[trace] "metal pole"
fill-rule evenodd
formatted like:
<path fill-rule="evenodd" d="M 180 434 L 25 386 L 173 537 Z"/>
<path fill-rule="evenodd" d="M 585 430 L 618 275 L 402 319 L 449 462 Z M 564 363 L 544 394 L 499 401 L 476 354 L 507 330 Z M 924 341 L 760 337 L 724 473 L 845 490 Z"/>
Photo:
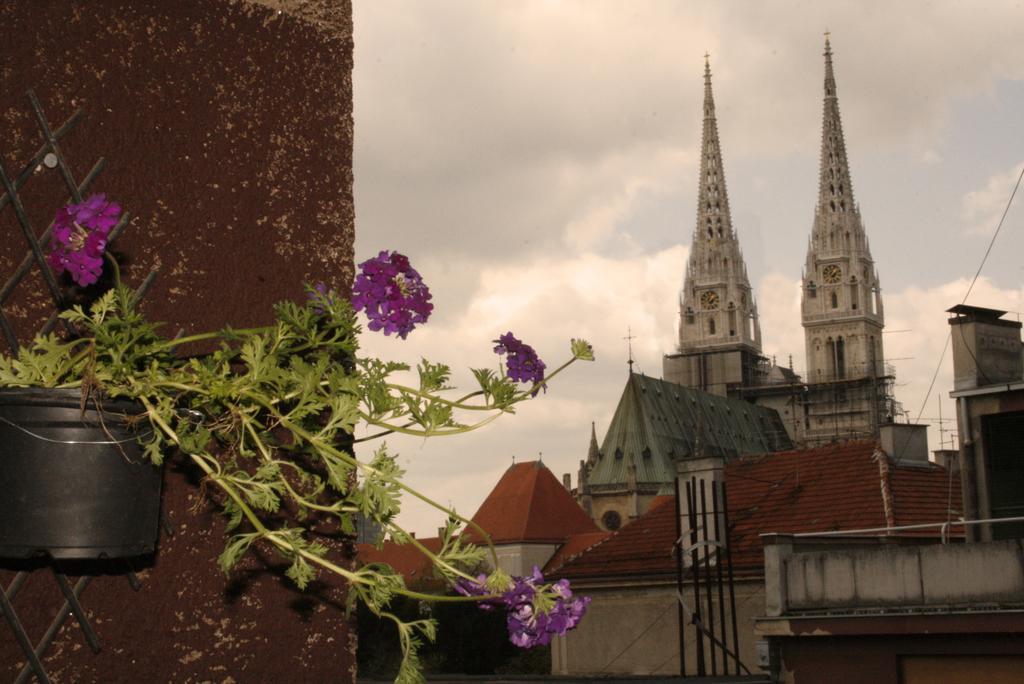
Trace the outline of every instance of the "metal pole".
<path fill-rule="evenodd" d="M 723 674 L 728 674 L 727 635 L 726 628 L 724 594 L 722 562 L 723 562 L 722 546 L 723 542 L 719 518 L 718 483 L 712 482 L 711 491 L 715 541 L 718 542 L 715 554 L 718 591 L 718 605 L 720 620 L 720 638 L 723 645 L 722 661 L 723 665 Z"/>
<path fill-rule="evenodd" d="M 700 606 L 700 584 L 699 559 L 697 551 L 696 489 L 696 479 L 691 477 L 691 482 L 687 482 L 687 496 L 688 516 L 690 531 L 691 557 L 691 573 L 693 580 L 694 608 L 692 619 L 695 623 L 697 666 L 699 676 L 706 675 L 704 652 L 704 638 L 700 628 L 701 615 Z"/>
<path fill-rule="evenodd" d="M 710 557 L 709 548 L 707 544 L 709 540 L 709 534 L 704 479 L 700 483 L 700 500 L 703 542 L 705 542 L 704 555 L 705 593 L 707 609 L 707 618 L 706 627 L 712 635 L 714 631 L 714 614 L 712 593 L 710 585 L 711 580 Z M 717 659 L 715 646 L 712 641 L 710 648 L 711 672 L 712 676 L 717 675 Z"/>
<path fill-rule="evenodd" d="M 731 530 L 729 520 L 727 489 L 727 485 L 725 481 L 721 482 L 723 509 L 723 521 L 725 529 L 726 557 L 728 569 L 727 576 L 730 598 L 731 625 L 733 640 L 733 649 L 737 655 L 735 674 L 739 675 L 741 664 L 738 655 L 740 651 L 738 639 L 736 608 L 734 585 L 733 566 L 731 550 Z"/>
<path fill-rule="evenodd" d="M 675 548 L 677 579 L 677 591 L 680 597 L 683 591 L 683 550 L 680 490 L 678 476 L 674 481 L 676 536 L 676 544 Z M 682 602 L 677 602 L 678 645 L 679 651 L 679 673 L 681 677 L 686 677 L 685 654 L 684 614 Z"/>

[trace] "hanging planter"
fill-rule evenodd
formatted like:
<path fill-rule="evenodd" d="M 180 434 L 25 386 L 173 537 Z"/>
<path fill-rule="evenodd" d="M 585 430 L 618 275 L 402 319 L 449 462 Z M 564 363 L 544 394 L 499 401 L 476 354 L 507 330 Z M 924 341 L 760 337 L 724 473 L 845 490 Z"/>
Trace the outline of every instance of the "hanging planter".
<path fill-rule="evenodd" d="M 0 389 L 0 557 L 21 558 L 44 554 L 60 559 L 112 558 L 152 554 L 157 540 L 162 471 L 144 459 L 133 432 L 125 424 L 126 416 L 141 413 L 141 406 L 127 401 L 104 401 L 100 412 L 91 400 L 83 413 L 80 389 L 32 389 Z"/>

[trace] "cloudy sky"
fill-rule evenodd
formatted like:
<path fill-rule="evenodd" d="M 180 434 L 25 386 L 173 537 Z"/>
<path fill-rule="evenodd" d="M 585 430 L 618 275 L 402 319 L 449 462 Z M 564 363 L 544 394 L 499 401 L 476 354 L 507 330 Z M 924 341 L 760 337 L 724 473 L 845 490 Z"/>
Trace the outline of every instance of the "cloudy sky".
<path fill-rule="evenodd" d="M 636 369 L 660 378 L 662 355 L 674 349 L 678 298 L 695 220 L 704 52 L 709 51 L 730 203 L 761 316 L 764 352 L 804 369 L 798 286 L 817 193 L 823 77 L 823 32 L 829 30 L 854 188 L 883 286 L 887 359 L 897 368 L 897 397 L 913 417 L 931 420 L 953 415 L 951 362 L 947 355 L 930 398 L 924 400 L 948 332 L 944 310 L 963 299 L 1024 163 L 1024 44 L 1019 35 L 1024 13 L 1017 2 L 746 2 L 495 0 L 355 0 L 355 73 L 357 262 L 387 248 L 407 253 L 434 292 L 435 316 L 404 343 L 364 335 L 363 351 L 414 362 L 421 356 L 452 363 L 459 388 L 472 387 L 468 368 L 495 364 L 490 341 L 509 329 L 534 346 L 550 366 L 567 358 L 569 337 L 584 337 L 595 345 L 598 362 L 577 366 L 539 398 L 475 434 L 436 440 L 391 440 L 414 486 L 471 516 L 511 462 L 541 458 L 555 473 L 574 472 L 586 452 L 592 420 L 602 439 L 627 377 L 627 330 L 631 330 Z M 1014 205 L 968 303 L 1024 312 L 1024 207 Z M 433 533 L 443 517 L 409 501 L 400 521 L 421 535 Z"/>

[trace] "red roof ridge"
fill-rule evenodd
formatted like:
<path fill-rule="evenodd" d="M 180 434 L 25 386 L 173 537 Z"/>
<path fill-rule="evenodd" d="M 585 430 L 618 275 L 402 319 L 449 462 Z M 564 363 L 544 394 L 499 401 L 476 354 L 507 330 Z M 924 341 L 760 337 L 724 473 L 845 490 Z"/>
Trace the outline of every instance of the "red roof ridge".
<path fill-rule="evenodd" d="M 471 519 L 489 534 L 494 543 L 534 542 L 539 543 L 561 543 L 575 534 L 598 531 L 598 527 L 545 465 L 540 461 L 528 461 L 510 465 Z M 481 541 L 477 532 L 471 528 L 466 534 L 473 541 Z"/>
<path fill-rule="evenodd" d="M 612 536 L 614 532 L 602 530 L 594 532 L 583 532 L 569 537 L 566 541 L 546 563 L 543 571 L 546 575 L 557 571 L 567 563 L 596 547 Z"/>

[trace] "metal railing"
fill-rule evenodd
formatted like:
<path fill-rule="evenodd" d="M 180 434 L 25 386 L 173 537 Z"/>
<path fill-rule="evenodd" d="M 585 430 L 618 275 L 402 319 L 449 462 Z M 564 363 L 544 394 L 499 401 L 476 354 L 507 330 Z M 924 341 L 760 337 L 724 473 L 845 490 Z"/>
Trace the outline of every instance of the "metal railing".
<path fill-rule="evenodd" d="M 950 527 L 965 527 L 974 525 L 1019 522 L 1024 522 L 1024 516 L 1013 516 L 1015 517 L 992 518 L 973 520 L 960 519 L 938 523 L 926 523 L 886 527 L 866 528 L 850 530 L 834 530 L 815 532 L 796 533 L 790 536 L 796 538 L 819 537 L 836 537 L 854 535 L 860 535 L 897 532 L 902 531 L 940 528 L 940 537 L 943 544 L 948 543 L 948 535 Z M 769 536 L 774 533 L 765 533 L 758 536 Z"/>

